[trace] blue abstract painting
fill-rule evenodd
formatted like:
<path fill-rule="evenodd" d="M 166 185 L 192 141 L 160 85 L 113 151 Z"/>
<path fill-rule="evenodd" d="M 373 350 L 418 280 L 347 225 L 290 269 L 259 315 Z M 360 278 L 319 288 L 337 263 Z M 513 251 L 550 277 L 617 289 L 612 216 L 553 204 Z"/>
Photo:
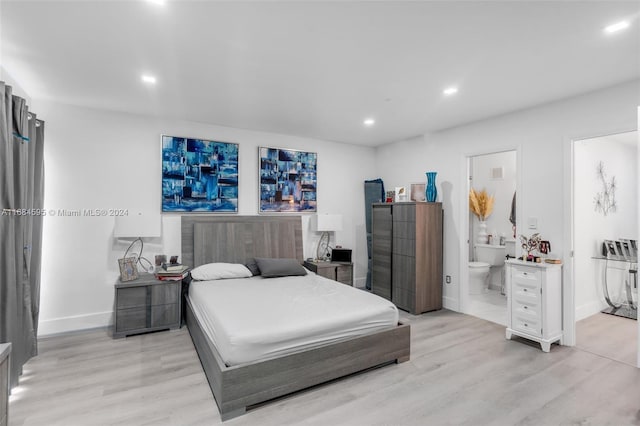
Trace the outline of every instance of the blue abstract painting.
<path fill-rule="evenodd" d="M 317 208 L 316 194 L 317 190 L 317 153 L 285 149 L 260 147 L 260 212 L 315 212 Z"/>
<path fill-rule="evenodd" d="M 162 212 L 203 212 L 236 213 L 238 209 L 238 164 L 239 144 L 209 140 L 197 139 L 162 135 Z"/>

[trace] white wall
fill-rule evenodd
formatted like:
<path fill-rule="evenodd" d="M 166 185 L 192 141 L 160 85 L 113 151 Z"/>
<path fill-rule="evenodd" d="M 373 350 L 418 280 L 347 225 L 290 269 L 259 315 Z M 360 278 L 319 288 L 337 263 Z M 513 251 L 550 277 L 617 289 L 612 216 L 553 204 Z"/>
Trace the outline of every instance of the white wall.
<path fill-rule="evenodd" d="M 258 215 L 258 146 L 293 148 L 318 152 L 318 208 L 320 213 L 335 213 L 343 215 L 343 231 L 336 233 L 334 242 L 354 250 L 356 285 L 364 286 L 367 259 L 365 234 L 363 181 L 374 177 L 374 149 L 318 140 L 180 121 L 168 120 L 74 107 L 40 101 L 33 106 L 46 123 L 45 158 L 45 208 L 51 211 L 82 209 L 120 209 L 160 211 L 161 187 L 160 134 L 168 134 L 240 143 L 239 186 L 239 215 Z M 62 217 L 58 215 L 44 217 L 44 232 L 40 324 L 40 335 L 108 325 L 111 321 L 114 294 L 113 285 L 118 276 L 117 259 L 122 256 L 128 244 L 113 239 L 114 217 Z M 150 258 L 155 254 L 180 254 L 180 215 L 164 213 L 162 237 L 145 243 L 145 255 Z M 309 230 L 309 214 L 303 216 L 303 237 L 305 241 L 305 258 L 314 255 L 318 234 Z"/>
<path fill-rule="evenodd" d="M 622 238 L 638 240 L 638 210 L 637 185 L 638 173 L 636 169 L 637 149 L 635 145 L 623 144 L 604 137 L 577 141 L 574 145 L 574 201 L 575 205 L 574 218 L 574 247 L 576 320 L 580 320 L 596 313 L 607 306 L 603 294 L 604 262 L 591 258 L 600 255 L 601 245 L 604 239 L 615 240 Z M 615 176 L 617 189 L 615 195 L 617 207 L 616 212 L 609 212 L 606 216 L 601 212 L 595 211 L 594 204 L 595 194 L 602 191 L 602 184 L 596 173 L 597 164 L 602 160 L 608 180 Z M 612 294 L 619 293 L 623 288 L 623 280 L 628 278 L 628 274 L 622 269 L 628 269 L 628 264 L 621 262 L 611 262 L 608 274 L 609 288 Z"/>
<path fill-rule="evenodd" d="M 492 234 L 494 238 L 494 244 L 498 244 L 501 235 L 513 240 L 512 224 L 509 220 L 513 195 L 516 189 L 516 151 L 508 151 L 472 157 L 472 187 L 478 191 L 485 189 L 489 195 L 494 195 L 494 206 L 493 213 L 486 219 L 487 233 Z M 503 167 L 503 179 L 495 179 L 491 178 L 491 169 Z M 474 242 L 478 231 L 477 226 L 480 222 L 470 213 L 472 218 Z"/>
<path fill-rule="evenodd" d="M 27 100 L 27 105 L 30 106 L 32 100 L 30 96 L 14 78 L 0 65 L 0 81 L 4 81 L 8 85 L 12 86 L 12 94 L 23 98 Z M 33 112 L 37 114 L 39 113 L 31 108 L 29 110 Z"/>
<path fill-rule="evenodd" d="M 444 284 L 444 306 L 453 309 L 460 309 L 459 290 L 462 279 L 466 285 L 466 269 L 460 267 L 467 264 L 466 241 L 468 237 L 468 206 L 466 174 L 466 156 L 518 149 L 518 173 L 520 177 L 517 212 L 520 224 L 530 217 L 537 219 L 537 230 L 521 229 L 517 233 L 530 234 L 537 231 L 550 241 L 554 252 L 565 253 L 565 244 L 565 200 L 570 194 L 565 186 L 565 171 L 567 164 L 564 154 L 571 140 L 632 130 L 637 128 L 637 107 L 640 103 L 640 79 L 632 82 L 566 100 L 427 135 L 423 137 L 379 147 L 376 152 L 376 169 L 387 187 L 399 186 L 415 180 L 426 170 L 438 171 L 439 201 L 443 201 L 445 211 L 444 274 L 452 276 L 451 284 Z M 455 102 L 464 102 L 462 95 Z"/>

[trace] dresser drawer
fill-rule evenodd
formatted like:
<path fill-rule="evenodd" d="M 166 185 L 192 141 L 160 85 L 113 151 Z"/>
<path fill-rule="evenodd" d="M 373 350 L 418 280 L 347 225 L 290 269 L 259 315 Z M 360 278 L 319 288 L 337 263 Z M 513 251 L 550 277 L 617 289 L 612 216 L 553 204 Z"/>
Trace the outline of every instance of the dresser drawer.
<path fill-rule="evenodd" d="M 513 299 L 512 309 L 515 315 L 520 315 L 529 318 L 540 320 L 542 315 L 542 311 L 541 306 L 540 299 L 533 301 L 526 298 L 522 298 L 515 296 Z"/>
<path fill-rule="evenodd" d="M 518 300 L 524 303 L 539 304 L 541 299 L 540 287 L 538 283 L 528 283 L 514 283 L 512 290 L 513 292 L 512 296 L 514 300 Z"/>
<path fill-rule="evenodd" d="M 541 275 L 540 271 L 532 267 L 528 267 L 522 266 L 514 269 L 512 275 L 514 283 L 519 283 L 517 282 L 526 283 L 537 283 L 537 286 L 539 286 L 541 279 Z"/>
<path fill-rule="evenodd" d="M 514 316 L 512 322 L 513 329 L 535 336 L 539 337 L 542 335 L 541 331 L 541 323 L 539 318 L 534 318 L 514 312 Z"/>

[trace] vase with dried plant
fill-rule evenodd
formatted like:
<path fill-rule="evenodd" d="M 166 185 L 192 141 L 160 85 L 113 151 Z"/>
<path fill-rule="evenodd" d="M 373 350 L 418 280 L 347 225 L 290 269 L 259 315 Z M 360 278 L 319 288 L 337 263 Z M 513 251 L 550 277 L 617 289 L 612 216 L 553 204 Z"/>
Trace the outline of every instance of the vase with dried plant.
<path fill-rule="evenodd" d="M 477 240 L 478 243 L 483 244 L 487 244 L 487 231 L 486 233 L 487 226 L 485 220 L 492 214 L 494 202 L 494 197 L 488 194 L 486 190 L 484 189 L 478 192 L 471 187 L 469 194 L 469 204 L 470 210 L 479 220 L 479 230 Z"/>

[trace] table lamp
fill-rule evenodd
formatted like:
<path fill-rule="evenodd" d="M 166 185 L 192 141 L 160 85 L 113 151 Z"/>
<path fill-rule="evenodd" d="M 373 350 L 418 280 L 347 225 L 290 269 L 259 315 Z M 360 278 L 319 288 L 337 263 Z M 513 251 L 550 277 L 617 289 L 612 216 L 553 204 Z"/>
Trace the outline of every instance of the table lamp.
<path fill-rule="evenodd" d="M 139 250 L 137 254 L 132 254 L 135 259 L 135 264 L 139 266 L 144 270 L 150 273 L 154 272 L 154 264 L 143 256 L 144 243 L 142 238 L 149 237 L 161 237 L 161 218 L 159 214 L 155 213 L 149 213 L 137 212 L 127 216 L 117 216 L 115 222 L 114 237 L 119 238 L 133 238 L 133 240 L 125 252 L 123 259 L 126 259 L 129 254 L 137 243 L 139 243 Z"/>
<path fill-rule="evenodd" d="M 322 233 L 317 248 L 316 256 L 318 260 L 326 260 L 330 255 L 330 233 L 333 232 L 342 230 L 342 216 L 338 214 L 317 214 L 315 222 L 315 230 Z"/>

